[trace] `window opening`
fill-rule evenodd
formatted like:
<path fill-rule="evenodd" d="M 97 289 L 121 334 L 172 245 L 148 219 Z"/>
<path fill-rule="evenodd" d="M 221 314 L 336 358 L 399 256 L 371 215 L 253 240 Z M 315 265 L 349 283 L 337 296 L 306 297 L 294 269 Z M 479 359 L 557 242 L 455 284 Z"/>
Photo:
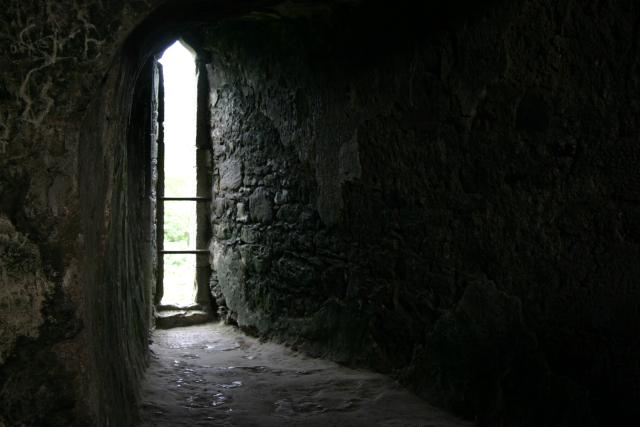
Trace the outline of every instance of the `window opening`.
<path fill-rule="evenodd" d="M 197 81 L 195 55 L 179 39 L 165 50 L 159 61 L 163 69 L 164 108 L 163 171 L 161 175 L 162 195 L 160 199 L 162 206 L 158 211 L 161 218 L 163 240 L 160 251 L 160 266 L 163 270 L 163 294 L 160 305 L 190 306 L 194 304 L 197 290 L 196 263 L 198 254 L 206 254 L 207 250 L 197 248 L 196 241 L 199 224 L 197 204 L 210 199 L 196 196 L 198 168 L 196 157 L 197 96 Z"/>

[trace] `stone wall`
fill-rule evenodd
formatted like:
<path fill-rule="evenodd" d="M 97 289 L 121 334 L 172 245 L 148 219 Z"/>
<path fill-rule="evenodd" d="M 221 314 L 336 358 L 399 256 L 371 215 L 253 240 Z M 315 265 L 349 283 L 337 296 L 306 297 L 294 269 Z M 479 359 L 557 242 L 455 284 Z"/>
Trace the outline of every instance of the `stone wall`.
<path fill-rule="evenodd" d="M 146 357 L 147 305 L 142 294 L 149 271 L 148 256 L 143 256 L 148 217 L 138 215 L 144 204 L 137 172 L 143 157 L 126 138 L 136 138 L 128 125 L 136 73 L 135 66 L 127 68 L 116 55 L 127 35 L 152 8 L 139 2 L 46 1 L 4 1 L 0 17 L 0 200 L 0 278 L 0 343 L 0 425 L 130 425 L 135 415 L 136 382 Z M 122 71 L 129 74 L 129 98 L 118 97 L 118 90 Z"/>
<path fill-rule="evenodd" d="M 637 414 L 639 365 L 633 356 L 640 348 L 636 321 L 640 306 L 637 238 L 634 218 L 637 212 L 635 166 L 639 107 L 631 94 L 638 81 L 637 33 L 631 18 L 640 12 L 631 2 L 616 3 L 522 1 L 451 15 L 448 9 L 411 7 L 394 12 L 373 6 L 269 20 L 256 17 L 208 29 L 203 44 L 211 56 L 210 78 L 214 164 L 212 261 L 216 276 L 211 289 L 228 310 L 227 316 L 243 328 L 343 362 L 365 365 L 396 374 L 426 397 L 484 425 L 602 425 Z"/>
<path fill-rule="evenodd" d="M 211 114 L 211 135 L 214 157 L 214 174 L 211 253 L 214 272 L 212 288 L 220 306 L 226 306 L 228 319 L 251 331 L 280 338 L 311 351 L 316 350 L 345 362 L 359 356 L 362 349 L 346 344 L 365 340 L 366 315 L 345 302 L 348 276 L 354 266 L 347 251 L 354 243 L 344 233 L 344 209 L 341 191 L 344 184 L 359 178 L 360 170 L 357 136 L 349 134 L 350 128 L 340 120 L 345 114 L 344 105 L 335 105 L 333 87 L 323 88 L 326 69 L 314 71 L 311 56 L 323 49 L 302 28 L 307 22 L 261 20 L 224 25 L 205 34 L 203 45 L 211 59 L 209 75 Z"/>
<path fill-rule="evenodd" d="M 212 259 L 216 273 L 212 288 L 231 319 L 246 329 L 337 360 L 394 373 L 426 397 L 484 425 L 623 425 L 623 418 L 639 418 L 638 267 L 638 126 L 638 5 L 633 1 L 521 0 L 472 6 L 465 1 L 400 2 L 392 8 L 373 2 L 295 2 L 248 15 L 253 2 L 24 0 L 5 3 L 0 14 L 0 393 L 0 425 L 129 425 L 135 416 L 137 380 L 144 362 L 149 295 L 142 284 L 151 273 L 145 253 L 145 204 L 144 147 L 135 145 L 135 119 L 146 115 L 134 105 L 136 81 L 147 58 L 185 31 L 201 34 L 202 50 L 210 53 L 211 114 L 215 164 Z"/>

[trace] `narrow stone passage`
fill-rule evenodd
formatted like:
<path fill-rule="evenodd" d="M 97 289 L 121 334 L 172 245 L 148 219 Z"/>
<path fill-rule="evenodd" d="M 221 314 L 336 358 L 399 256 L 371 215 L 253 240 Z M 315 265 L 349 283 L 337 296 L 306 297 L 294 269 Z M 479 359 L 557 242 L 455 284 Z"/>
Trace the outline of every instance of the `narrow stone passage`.
<path fill-rule="evenodd" d="M 456 427 L 471 426 L 429 405 L 386 376 L 368 371 L 349 369 L 325 360 L 310 358 L 277 344 L 260 342 L 244 335 L 235 328 L 221 324 L 202 325 L 154 331 L 152 348 L 153 355 L 143 386 L 141 416 L 142 426 L 198 426 L 205 425 L 228 426 L 386 426 Z"/>

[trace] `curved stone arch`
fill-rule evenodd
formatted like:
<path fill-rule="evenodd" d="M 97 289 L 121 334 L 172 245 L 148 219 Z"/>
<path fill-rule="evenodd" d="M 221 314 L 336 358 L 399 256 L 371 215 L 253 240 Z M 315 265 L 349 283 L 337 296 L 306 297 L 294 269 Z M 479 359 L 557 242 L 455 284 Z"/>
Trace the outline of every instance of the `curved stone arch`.
<path fill-rule="evenodd" d="M 84 321 L 88 330 L 87 339 L 89 393 L 84 396 L 90 413 L 98 425 L 132 425 L 137 415 L 137 393 L 148 355 L 148 330 L 151 324 L 153 300 L 153 266 L 150 260 L 152 251 L 151 236 L 147 226 L 151 221 L 149 210 L 150 153 L 142 137 L 149 130 L 150 110 L 146 103 L 151 97 L 154 58 L 177 38 L 198 53 L 197 40 L 189 30 L 195 25 L 245 13 L 263 2 L 248 2 L 240 6 L 231 1 L 213 4 L 204 1 L 180 2 L 171 0 L 152 10 L 117 49 L 107 72 L 96 92 L 84 118 L 78 156 L 78 177 L 92 177 L 79 179 L 80 215 L 84 232 L 81 274 L 85 299 Z"/>

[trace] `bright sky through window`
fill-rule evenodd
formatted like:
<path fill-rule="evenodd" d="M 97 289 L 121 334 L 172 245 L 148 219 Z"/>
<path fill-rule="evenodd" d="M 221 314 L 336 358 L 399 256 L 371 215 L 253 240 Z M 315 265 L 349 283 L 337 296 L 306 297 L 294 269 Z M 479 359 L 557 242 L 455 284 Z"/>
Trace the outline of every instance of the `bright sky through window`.
<path fill-rule="evenodd" d="M 195 57 L 179 40 L 166 49 L 159 62 L 163 65 L 165 100 L 164 138 L 165 144 L 165 197 L 191 197 L 195 195 L 196 189 L 196 153 L 195 148 L 196 124 L 197 87 L 195 64 Z"/>
<path fill-rule="evenodd" d="M 195 62 L 194 55 L 179 41 L 175 41 L 163 54 L 159 62 L 163 65 L 164 83 L 164 142 L 165 146 L 164 165 L 164 197 L 192 197 L 196 195 L 196 151 L 195 147 L 196 129 L 197 85 Z M 164 254 L 164 294 L 161 303 L 184 306 L 194 303 L 195 283 L 195 254 Z M 167 202 L 164 205 L 164 250 L 186 250 L 195 249 L 196 235 L 196 202 L 182 201 Z"/>

